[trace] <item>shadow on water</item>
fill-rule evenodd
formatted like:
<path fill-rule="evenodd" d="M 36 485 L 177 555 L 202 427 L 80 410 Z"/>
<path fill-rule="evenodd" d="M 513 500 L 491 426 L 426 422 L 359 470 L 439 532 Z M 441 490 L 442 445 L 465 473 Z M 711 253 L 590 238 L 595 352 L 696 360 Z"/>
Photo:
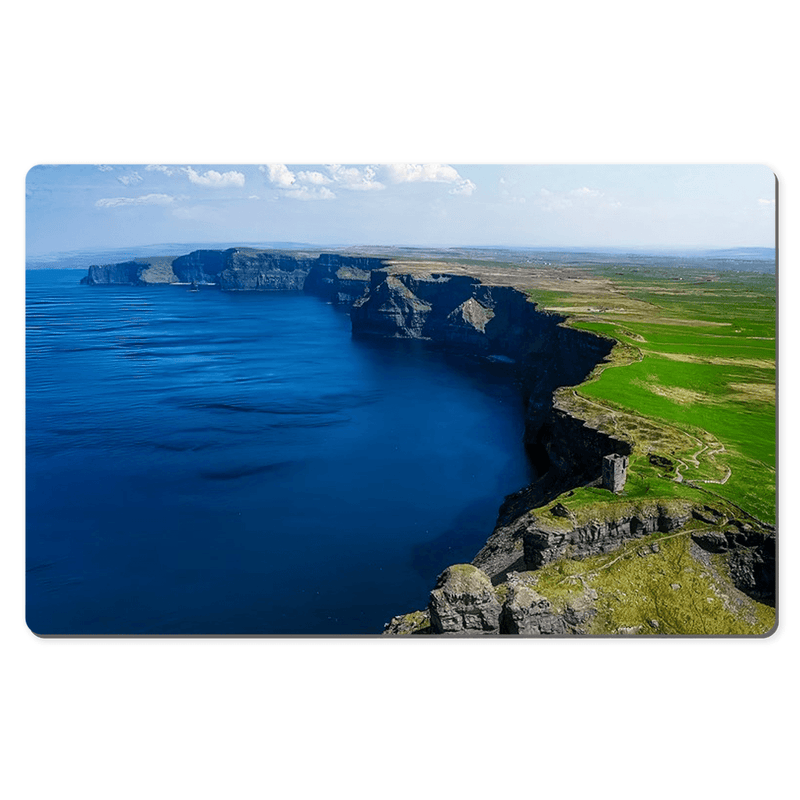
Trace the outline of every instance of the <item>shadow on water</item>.
<path fill-rule="evenodd" d="M 411 546 L 410 565 L 421 578 L 434 579 L 447 567 L 457 563 L 470 563 L 491 533 L 501 498 L 490 495 L 476 500 L 462 510 L 453 520 L 449 528 L 432 540 L 417 543 Z"/>
<path fill-rule="evenodd" d="M 442 381 L 450 381 L 455 376 L 472 390 L 489 397 L 498 414 L 508 414 L 520 423 L 519 440 L 520 455 L 511 456 L 506 467 L 496 472 L 494 486 L 486 486 L 487 494 L 470 501 L 453 519 L 446 530 L 432 538 L 418 541 L 410 546 L 409 564 L 416 574 L 430 583 L 446 568 L 454 564 L 471 562 L 493 531 L 498 519 L 498 512 L 506 496 L 523 489 L 539 478 L 539 471 L 523 444 L 524 404 L 518 385 L 516 365 L 501 361 L 491 361 L 486 358 L 426 341 L 402 339 L 382 339 L 353 333 L 352 340 L 377 370 L 403 369 L 411 361 L 433 369 L 433 380 L 439 370 Z M 520 461 L 524 462 L 521 477 Z"/>

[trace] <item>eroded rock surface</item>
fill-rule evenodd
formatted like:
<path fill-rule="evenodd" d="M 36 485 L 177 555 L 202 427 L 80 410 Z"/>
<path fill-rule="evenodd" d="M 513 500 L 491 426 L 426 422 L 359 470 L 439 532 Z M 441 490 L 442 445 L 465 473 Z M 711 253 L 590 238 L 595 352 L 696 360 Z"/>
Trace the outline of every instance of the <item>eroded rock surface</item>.
<path fill-rule="evenodd" d="M 499 634 L 501 606 L 490 580 L 480 569 L 468 564 L 459 564 L 447 568 L 439 577 L 430 597 L 428 609 L 433 632 L 441 634 Z"/>
<path fill-rule="evenodd" d="M 548 525 L 543 515 L 534 516 L 533 521 L 524 528 L 523 541 L 525 563 L 528 569 L 536 569 L 564 557 L 580 559 L 611 552 L 619 548 L 625 541 L 643 537 L 655 532 L 668 532 L 683 527 L 691 517 L 690 507 L 675 505 L 670 507 L 660 504 L 651 509 L 644 507 L 631 513 L 604 519 L 592 519 L 582 524 L 562 526 Z"/>

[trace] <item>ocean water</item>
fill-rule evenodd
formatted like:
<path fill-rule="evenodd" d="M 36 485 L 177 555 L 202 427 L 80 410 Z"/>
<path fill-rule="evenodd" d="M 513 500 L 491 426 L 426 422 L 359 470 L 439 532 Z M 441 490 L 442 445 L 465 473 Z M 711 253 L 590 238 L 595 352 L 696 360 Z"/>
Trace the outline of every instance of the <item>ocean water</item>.
<path fill-rule="evenodd" d="M 533 479 L 522 445 L 523 408 L 506 366 L 439 352 L 419 342 L 353 338 L 347 314 L 320 299 L 297 293 L 233 294 L 206 287 L 194 293 L 183 287 L 91 287 L 78 284 L 84 270 L 39 270 L 27 272 L 26 413 L 26 619 L 37 634 L 378 634 L 393 615 L 424 607 L 437 574 L 449 564 L 471 560 L 491 533 L 502 497 Z"/>

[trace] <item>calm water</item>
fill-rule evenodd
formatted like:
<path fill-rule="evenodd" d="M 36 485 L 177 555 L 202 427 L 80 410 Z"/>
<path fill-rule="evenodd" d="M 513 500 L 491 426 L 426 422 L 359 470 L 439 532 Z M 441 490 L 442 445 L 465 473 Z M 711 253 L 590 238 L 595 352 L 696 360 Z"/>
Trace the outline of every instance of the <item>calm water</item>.
<path fill-rule="evenodd" d="M 420 343 L 353 339 L 348 315 L 319 299 L 299 294 L 226 294 L 210 288 L 193 293 L 179 287 L 88 287 L 77 283 L 85 271 L 45 270 L 27 272 L 27 622 L 36 633 L 379 633 L 392 615 L 424 607 L 436 576 L 448 564 L 472 559 L 491 531 L 503 495 L 522 487 L 531 477 L 521 443 L 523 409 L 504 369 L 434 352 Z"/>

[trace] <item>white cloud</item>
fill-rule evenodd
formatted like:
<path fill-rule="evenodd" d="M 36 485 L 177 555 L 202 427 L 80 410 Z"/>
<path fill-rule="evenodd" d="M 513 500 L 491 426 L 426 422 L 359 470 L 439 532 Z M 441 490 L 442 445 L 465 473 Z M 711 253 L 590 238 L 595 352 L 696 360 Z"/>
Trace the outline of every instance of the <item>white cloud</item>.
<path fill-rule="evenodd" d="M 98 167 L 97 167 L 99 171 L 104 172 L 113 171 L 113 166 L 107 165 L 98 165 Z"/>
<path fill-rule="evenodd" d="M 260 166 L 259 170 L 267 174 L 269 181 L 280 188 L 291 188 L 296 182 L 296 176 L 283 164 L 269 164 Z"/>
<path fill-rule="evenodd" d="M 453 188 L 449 190 L 449 194 L 469 196 L 473 194 L 478 187 L 470 180 L 462 177 L 455 168 L 449 165 L 437 163 L 425 164 L 396 163 L 386 165 L 385 170 L 389 180 L 393 183 L 400 183 L 417 182 L 454 184 Z"/>
<path fill-rule="evenodd" d="M 146 165 L 145 170 L 148 171 L 155 171 L 160 172 L 170 177 L 174 172 L 174 170 L 170 168 L 163 165 L 151 165 Z"/>
<path fill-rule="evenodd" d="M 315 170 L 301 170 L 296 173 L 283 164 L 270 164 L 259 167 L 260 171 L 266 174 L 268 179 L 273 186 L 283 191 L 283 196 L 299 200 L 328 200 L 335 199 L 337 195 L 328 186 L 351 190 L 361 190 L 384 189 L 384 185 L 375 180 L 375 169 L 371 167 L 360 168 L 331 165 L 327 166 L 328 175 Z"/>
<path fill-rule="evenodd" d="M 458 172 L 452 166 L 441 164 L 424 164 L 396 163 L 386 165 L 386 170 L 392 183 L 417 182 L 436 182 L 453 183 L 462 180 Z"/>
<path fill-rule="evenodd" d="M 360 191 L 381 190 L 385 188 L 385 185 L 379 181 L 375 180 L 377 172 L 375 167 L 369 166 L 363 168 L 353 167 L 346 167 L 336 164 L 326 165 L 329 173 L 338 186 L 344 189 Z"/>
<path fill-rule="evenodd" d="M 173 202 L 175 198 L 172 196 L 164 194 L 149 194 L 137 197 L 128 197 L 106 198 L 97 200 L 95 204 L 97 208 L 108 208 L 132 205 L 167 205 Z"/>
<path fill-rule="evenodd" d="M 317 171 L 301 171 L 297 173 L 297 177 L 301 182 L 319 185 L 324 185 L 332 183 L 332 179 Z"/>
<path fill-rule="evenodd" d="M 135 171 L 126 175 L 118 176 L 117 180 L 127 186 L 135 184 L 140 182 L 144 179 L 139 174 L 139 173 Z"/>
<path fill-rule="evenodd" d="M 776 200 L 772 199 L 758 198 L 757 203 L 761 206 L 774 206 Z"/>
<path fill-rule="evenodd" d="M 222 173 L 213 170 L 209 170 L 203 173 L 199 173 L 190 166 L 183 168 L 183 172 L 185 172 L 191 182 L 196 185 L 218 188 L 230 186 L 244 186 L 245 182 L 245 177 L 243 173 L 235 171 L 230 171 Z"/>
<path fill-rule="evenodd" d="M 317 170 L 301 170 L 294 172 L 284 164 L 268 164 L 259 167 L 273 187 L 284 191 L 284 196 L 299 200 L 320 199 L 332 199 L 337 196 L 331 189 L 335 188 L 350 191 L 370 191 L 383 190 L 387 187 L 385 181 L 392 183 L 428 182 L 450 184 L 450 194 L 469 196 L 475 192 L 477 187 L 471 180 L 464 178 L 452 166 L 441 164 L 393 164 L 381 166 L 346 166 L 338 164 L 326 165 L 327 175 Z M 379 179 L 379 173 L 386 176 L 383 180 Z"/>
<path fill-rule="evenodd" d="M 250 200 L 258 200 L 261 198 L 257 195 L 254 194 L 247 197 Z"/>
<path fill-rule="evenodd" d="M 321 200 L 336 199 L 336 194 L 324 186 L 318 187 L 301 186 L 298 188 L 286 191 L 286 196 L 294 199 L 303 200 Z"/>

